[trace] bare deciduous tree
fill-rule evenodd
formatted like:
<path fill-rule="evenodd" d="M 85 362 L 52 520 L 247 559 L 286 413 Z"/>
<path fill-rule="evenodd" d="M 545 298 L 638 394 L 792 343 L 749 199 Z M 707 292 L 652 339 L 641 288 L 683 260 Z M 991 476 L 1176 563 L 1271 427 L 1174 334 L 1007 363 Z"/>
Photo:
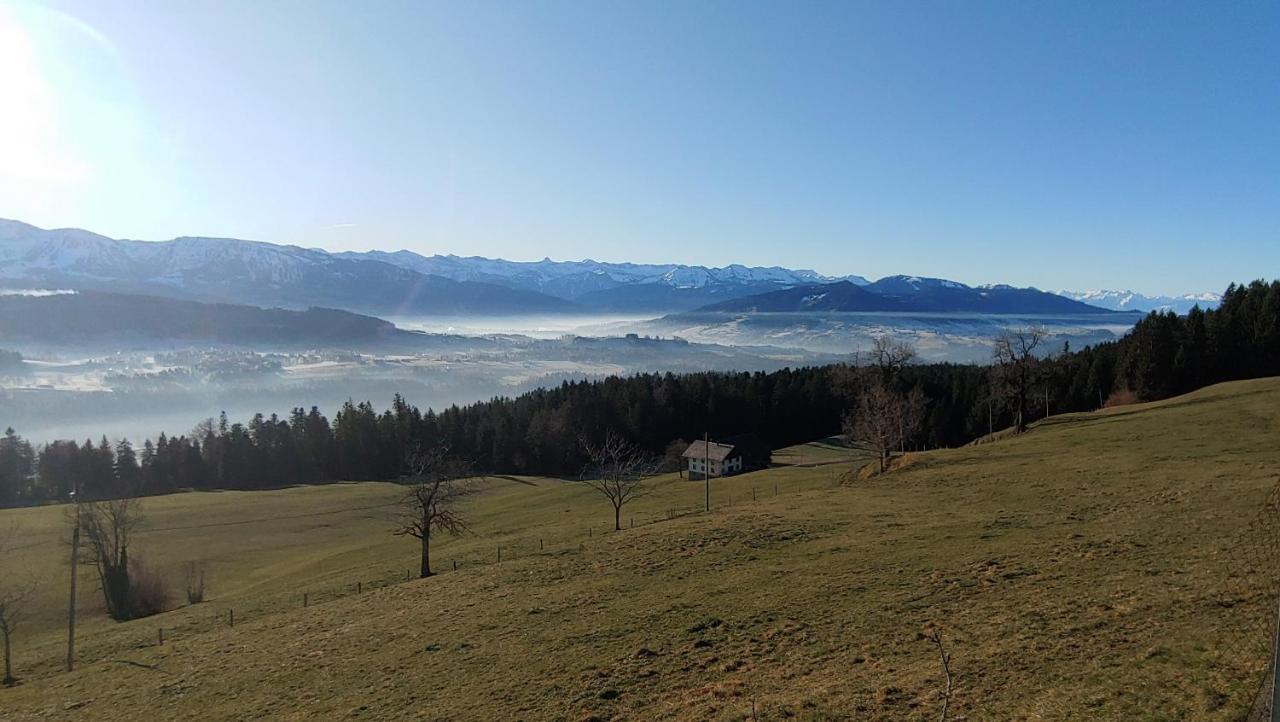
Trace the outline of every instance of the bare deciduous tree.
<path fill-rule="evenodd" d="M 18 628 L 25 619 L 28 606 L 39 585 L 38 578 L 33 575 L 23 575 L 12 569 L 4 569 L 0 574 L 0 635 L 3 639 L 4 663 L 4 675 L 0 683 L 10 687 L 17 681 L 13 673 L 12 658 L 12 642 Z M 0 535 L 0 560 L 8 568 L 14 557 L 14 541 L 17 537 L 17 527 L 12 527 Z"/>
<path fill-rule="evenodd" d="M 880 473 L 886 471 L 891 453 L 896 448 L 903 448 L 906 440 L 917 435 L 924 418 L 925 400 L 922 392 L 917 386 L 906 394 L 900 394 L 884 383 L 875 382 L 861 392 L 856 409 L 844 418 L 844 432 L 853 441 L 861 444 L 877 454 Z"/>
<path fill-rule="evenodd" d="M 926 418 L 927 400 L 921 387 L 915 386 L 907 393 L 901 396 L 901 401 L 899 407 L 899 446 L 904 454 L 907 442 L 917 438 L 921 432 Z"/>
<path fill-rule="evenodd" d="M 430 542 L 433 532 L 443 532 L 455 535 L 463 533 L 467 527 L 466 520 L 459 503 L 477 490 L 477 480 L 472 464 L 452 455 L 447 446 L 438 446 L 431 449 L 420 449 L 411 453 L 408 462 L 409 474 L 400 481 L 407 488 L 398 505 L 395 534 L 417 538 L 421 544 L 420 577 L 425 578 L 433 574 L 430 567 Z"/>
<path fill-rule="evenodd" d="M 917 353 L 914 347 L 908 342 L 897 340 L 887 335 L 874 337 L 872 347 L 867 355 L 867 365 L 876 372 L 881 383 L 890 384 L 895 381 L 900 373 L 915 360 Z"/>
<path fill-rule="evenodd" d="M 920 387 L 915 387 L 909 392 L 903 393 L 902 373 L 917 357 L 916 349 L 908 342 L 897 340 L 887 335 L 874 337 L 871 349 L 859 357 L 859 364 L 853 371 L 855 406 L 844 418 L 843 431 L 850 440 L 874 451 L 878 456 L 879 469 L 882 473 L 887 469 L 890 456 L 895 448 L 905 453 L 906 442 L 917 436 L 925 417 L 925 399 Z"/>
<path fill-rule="evenodd" d="M 1026 431 L 1027 402 L 1036 379 L 1039 360 L 1036 351 L 1046 339 L 1047 333 L 1043 327 L 1032 326 L 1021 329 L 1006 329 L 996 337 L 993 350 L 994 372 L 993 386 L 1003 390 L 1003 395 L 1013 403 L 1017 433 Z"/>
<path fill-rule="evenodd" d="M 132 613 L 128 547 L 132 533 L 142 520 L 139 500 L 135 498 L 103 500 L 80 503 L 79 520 L 81 531 L 87 542 L 86 552 L 89 558 L 81 562 L 94 565 L 97 570 L 107 612 L 115 620 L 131 619 Z"/>
<path fill-rule="evenodd" d="M 643 479 L 656 473 L 659 463 L 641 449 L 610 430 L 600 444 L 594 444 L 584 438 L 581 442 L 589 461 L 581 477 L 582 482 L 608 499 L 614 511 L 615 531 L 621 529 L 621 511 L 624 505 L 641 494 Z"/>
<path fill-rule="evenodd" d="M 913 363 L 917 356 L 915 348 L 909 342 L 897 340 L 887 335 L 873 337 L 871 349 L 853 354 L 852 363 L 833 366 L 830 379 L 835 392 L 851 405 L 856 405 L 862 392 L 877 383 L 892 387 L 896 386 L 902 371 Z"/>

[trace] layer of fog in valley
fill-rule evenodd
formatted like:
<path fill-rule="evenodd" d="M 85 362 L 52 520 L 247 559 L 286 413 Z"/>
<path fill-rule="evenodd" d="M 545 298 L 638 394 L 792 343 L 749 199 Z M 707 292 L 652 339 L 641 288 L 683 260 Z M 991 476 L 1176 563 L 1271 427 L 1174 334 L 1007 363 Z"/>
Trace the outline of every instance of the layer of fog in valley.
<path fill-rule="evenodd" d="M 346 400 L 371 401 L 378 410 L 388 407 L 396 393 L 422 408 L 444 408 L 575 380 L 648 372 L 721 370 L 770 371 L 786 367 L 834 362 L 843 357 L 791 349 L 730 347 L 634 337 L 533 339 L 522 335 L 447 338 L 446 350 L 414 353 L 361 350 L 287 350 L 174 346 L 125 349 L 12 348 L 27 357 L 19 366 L 0 370 L 0 427 L 11 426 L 33 442 L 46 442 L 54 439 L 143 438 L 188 433 L 198 422 L 226 411 L 232 421 L 246 421 L 255 413 L 287 415 L 292 408 L 317 406 L 330 417 Z"/>
<path fill-rule="evenodd" d="M 868 348 L 876 336 L 889 336 L 913 344 L 922 360 L 937 362 L 986 363 L 990 361 L 993 339 L 1005 329 L 1041 326 L 1048 332 L 1049 348 L 1060 349 L 1067 343 L 1073 348 L 1114 340 L 1129 330 L 1140 316 L 1133 314 L 1064 315 L 995 315 L 964 313 L 894 313 L 872 312 L 816 313 L 733 313 L 700 311 L 666 316 L 636 325 L 636 330 L 642 333 L 673 336 L 701 343 L 724 344 L 769 345 L 822 353 L 849 353 Z"/>
<path fill-rule="evenodd" d="M 553 339 L 568 335 L 585 336 L 613 336 L 636 332 L 654 319 L 654 315 L 636 314 L 548 314 L 543 315 L 509 316 L 381 316 L 403 329 L 432 333 L 471 336 L 497 334 L 513 334 L 539 339 Z"/>

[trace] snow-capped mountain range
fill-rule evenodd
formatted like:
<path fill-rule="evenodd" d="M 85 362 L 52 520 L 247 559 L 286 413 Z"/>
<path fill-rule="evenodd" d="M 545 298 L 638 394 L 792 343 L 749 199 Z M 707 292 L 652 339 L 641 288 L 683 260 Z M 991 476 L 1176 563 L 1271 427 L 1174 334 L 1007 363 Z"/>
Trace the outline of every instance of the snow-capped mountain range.
<path fill-rule="evenodd" d="M 79 229 L 44 230 L 18 221 L 0 220 L 0 284 L 13 288 L 62 288 L 162 295 L 201 300 L 287 307 L 327 306 L 385 315 L 450 315 L 613 312 L 656 313 L 690 309 L 718 301 L 796 286 L 845 280 L 866 284 L 862 277 L 827 277 L 812 271 L 732 265 L 720 268 L 671 264 L 604 263 L 590 260 L 521 262 L 458 256 L 424 256 L 408 251 L 331 253 L 321 250 L 234 239 L 187 237 L 158 242 L 117 240 Z"/>
<path fill-rule="evenodd" d="M 1120 291 L 1110 290 L 1074 291 L 1062 290 L 1057 294 L 1092 305 L 1112 310 L 1125 311 L 1173 311 L 1179 314 L 1185 314 L 1198 304 L 1203 309 L 1216 307 L 1221 302 L 1221 295 L 1217 293 L 1186 294 L 1175 296 L 1148 296 L 1129 290 Z"/>
<path fill-rule="evenodd" d="M 184 237 L 162 242 L 118 240 L 77 229 L 44 230 L 20 222 L 0 220 L 0 284 L 9 288 L 77 289 L 164 296 L 203 301 L 294 308 L 319 306 L 385 315 L 569 312 L 576 307 L 569 302 L 540 293 L 493 284 L 460 282 L 437 276 L 428 276 L 391 264 L 372 260 L 346 259 L 320 250 L 233 239 Z"/>
<path fill-rule="evenodd" d="M 673 264 L 607 263 L 589 259 L 581 261 L 554 261 L 546 257 L 542 261 L 524 262 L 452 255 L 426 256 L 403 250 L 395 252 L 372 251 L 363 253 L 349 252 L 337 254 L 341 257 L 383 261 L 429 275 L 436 275 L 462 281 L 502 282 L 563 297 L 569 297 L 596 290 L 634 284 L 655 283 L 681 288 L 700 288 L 717 284 L 747 285 L 761 283 L 799 285 L 848 280 L 865 286 L 869 281 L 859 276 L 830 277 L 811 270 L 795 270 L 779 267 L 750 267 L 734 264 L 719 268 Z"/>
<path fill-rule="evenodd" d="M 548 313 L 607 313 L 658 314 L 686 311 L 775 292 L 837 284 L 864 291 L 892 306 L 898 302 L 929 310 L 969 310 L 993 303 L 988 297 L 1011 299 L 1017 313 L 1055 306 L 1039 291 L 1002 286 L 972 288 L 952 280 L 893 275 L 872 283 L 860 276 L 825 276 L 815 271 L 733 264 L 717 268 L 678 264 L 607 263 L 592 260 L 523 262 L 451 255 L 424 256 L 410 251 L 342 253 L 237 239 L 189 237 L 157 242 L 118 240 L 80 229 L 47 230 L 16 221 L 0 220 L 0 289 L 67 289 L 155 295 L 205 301 L 296 308 L 322 306 L 386 316 L 435 315 L 522 315 Z M 1148 297 L 1130 292 L 1062 292 L 1057 296 L 1112 310 L 1188 309 L 1193 303 L 1215 304 L 1216 294 L 1176 297 Z"/>
<path fill-rule="evenodd" d="M 673 264 L 608 263 L 589 259 L 581 261 L 554 261 L 546 257 L 542 261 L 526 262 L 451 255 L 426 256 L 403 250 L 391 253 L 378 251 L 338 254 L 345 258 L 383 261 L 427 275 L 441 276 L 459 281 L 494 283 L 542 293 L 603 311 L 634 312 L 662 312 L 688 309 L 725 299 L 796 286 L 847 280 L 862 285 L 869 282 L 860 276 L 829 277 L 810 270 L 795 270 L 779 267 L 750 267 L 734 264 L 718 268 Z"/>

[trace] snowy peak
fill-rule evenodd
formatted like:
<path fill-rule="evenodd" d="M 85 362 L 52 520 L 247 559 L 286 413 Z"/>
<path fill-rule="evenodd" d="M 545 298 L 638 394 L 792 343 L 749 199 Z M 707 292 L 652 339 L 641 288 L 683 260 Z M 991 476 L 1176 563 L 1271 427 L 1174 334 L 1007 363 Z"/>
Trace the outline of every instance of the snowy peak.
<path fill-rule="evenodd" d="M 1104 309 L 1122 311 L 1170 309 L 1183 314 L 1194 305 L 1217 305 L 1218 295 L 1146 296 L 1130 291 L 1046 292 L 1003 285 L 973 287 L 946 279 L 907 275 L 890 276 L 871 283 L 859 276 L 829 277 L 811 270 L 731 264 L 721 267 L 674 264 L 611 263 L 594 260 L 558 261 L 547 258 L 527 262 L 454 255 L 424 256 L 407 250 L 331 253 L 322 250 L 236 239 L 189 236 L 158 242 L 113 239 L 81 229 L 44 230 L 18 221 L 0 219 L 0 288 L 96 290 L 292 308 L 322 306 L 383 315 L 446 314 L 517 314 L 562 312 L 671 313 L 795 289 L 800 293 L 763 298 L 758 305 L 818 309 L 885 307 L 949 311 L 1083 313 Z"/>
<path fill-rule="evenodd" d="M 393 314 L 547 313 L 576 310 L 573 304 L 535 292 L 512 289 L 504 285 L 455 281 L 414 272 L 397 265 L 369 259 L 345 259 L 320 250 L 225 238 L 183 237 L 161 242 L 116 240 L 79 230 L 42 230 L 26 224 L 0 221 L 0 286 L 15 288 L 60 288 L 156 295 L 196 300 L 296 308 L 319 306 L 386 315 Z"/>
<path fill-rule="evenodd" d="M 903 275 L 896 275 L 882 278 L 871 284 L 867 284 L 868 288 L 880 293 L 895 294 L 915 294 L 943 289 L 959 291 L 971 289 L 967 285 L 946 279 Z"/>
<path fill-rule="evenodd" d="M 572 300 L 586 293 L 612 287 L 641 284 L 661 284 L 675 288 L 702 289 L 719 285 L 754 286 L 762 283 L 790 286 L 848 280 L 863 286 L 868 282 L 859 276 L 828 277 L 811 270 L 795 270 L 778 267 L 751 267 L 735 264 L 717 268 L 677 264 L 608 263 L 587 259 L 580 261 L 554 261 L 549 258 L 528 262 L 450 255 L 423 256 L 409 251 L 402 250 L 394 252 L 377 251 L 340 253 L 340 257 L 376 259 L 424 273 L 459 280 L 484 280 L 490 282 L 505 282 L 514 286 L 540 291 Z"/>
<path fill-rule="evenodd" d="M 1202 309 L 1215 307 L 1221 302 L 1221 295 L 1216 293 L 1191 293 L 1174 296 L 1149 296 L 1130 290 L 1108 290 L 1074 291 L 1061 290 L 1057 293 L 1062 296 L 1111 310 L 1128 311 L 1173 311 L 1179 314 L 1185 314 L 1198 304 Z"/>
<path fill-rule="evenodd" d="M 531 262 L 450 255 L 423 256 L 409 251 L 374 251 L 365 253 L 342 253 L 341 257 L 351 259 L 374 259 L 426 274 L 457 280 L 478 281 L 538 292 L 576 303 L 598 312 L 661 313 L 690 309 L 711 303 L 797 286 L 844 281 L 865 285 L 868 281 L 860 276 L 828 277 L 808 269 L 796 270 L 779 267 L 755 267 L 733 264 L 718 268 L 678 264 L 607 263 L 590 259 L 579 261 L 555 261 L 548 258 Z"/>

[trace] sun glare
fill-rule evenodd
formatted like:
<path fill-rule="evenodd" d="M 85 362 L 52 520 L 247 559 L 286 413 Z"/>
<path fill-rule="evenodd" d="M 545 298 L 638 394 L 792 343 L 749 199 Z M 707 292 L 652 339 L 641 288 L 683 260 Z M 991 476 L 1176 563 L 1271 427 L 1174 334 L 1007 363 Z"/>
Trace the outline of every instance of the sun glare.
<path fill-rule="evenodd" d="M 36 45 L 17 12 L 0 7 L 0 92 L 8 100 L 6 112 L 0 113 L 0 176 L 0 183 L 62 185 L 79 182 L 87 178 L 91 170 L 66 136 L 62 120 L 62 104 L 57 90 L 44 75 Z"/>

